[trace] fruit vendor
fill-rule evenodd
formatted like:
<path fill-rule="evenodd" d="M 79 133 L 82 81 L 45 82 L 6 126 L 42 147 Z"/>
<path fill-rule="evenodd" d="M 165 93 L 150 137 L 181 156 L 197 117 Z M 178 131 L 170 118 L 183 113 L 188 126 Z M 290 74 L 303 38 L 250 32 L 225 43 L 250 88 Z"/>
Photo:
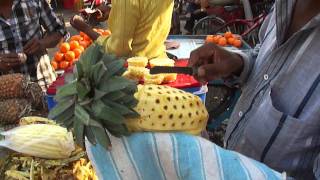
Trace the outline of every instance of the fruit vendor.
<path fill-rule="evenodd" d="M 107 52 L 116 54 L 118 56 L 124 56 L 128 57 L 135 56 L 143 56 L 149 59 L 161 57 L 166 57 L 166 55 L 164 43 L 168 35 L 170 30 L 172 13 L 174 4 L 173 0 L 166 0 L 162 1 L 156 0 L 145 0 L 141 1 L 135 0 L 119 0 L 115 1 L 112 1 L 112 9 L 109 15 L 108 23 L 108 27 L 112 33 L 106 40 L 105 47 Z M 72 17 L 71 22 L 72 26 L 80 31 L 82 31 L 89 35 L 91 39 L 96 40 L 100 36 L 94 30 L 81 19 Z"/>
<path fill-rule="evenodd" d="M 272 13 L 266 19 L 260 31 L 261 47 L 257 57 L 249 54 L 236 54 L 225 50 L 213 44 L 208 44 L 203 46 L 191 53 L 190 66 L 199 67 L 197 79 L 204 82 L 223 77 L 227 82 L 231 79 L 236 80 L 241 87 L 242 94 L 231 116 L 224 139 L 225 147 L 238 152 L 262 162 L 279 172 L 286 171 L 288 175 L 300 179 L 320 179 L 320 78 L 319 70 L 320 66 L 320 54 L 319 50 L 320 44 L 320 2 L 316 0 L 277 0 Z"/>
<path fill-rule="evenodd" d="M 44 90 L 55 80 L 56 76 L 50 64 L 49 56 L 47 55 L 46 48 L 51 48 L 56 46 L 66 33 L 65 29 L 62 22 L 57 17 L 49 6 L 46 0 L 8 0 L 4 1 L 0 1 L 0 74 L 15 73 L 19 73 L 28 74 L 34 80 L 38 80 L 39 84 Z M 46 34 L 44 36 L 44 29 Z"/>

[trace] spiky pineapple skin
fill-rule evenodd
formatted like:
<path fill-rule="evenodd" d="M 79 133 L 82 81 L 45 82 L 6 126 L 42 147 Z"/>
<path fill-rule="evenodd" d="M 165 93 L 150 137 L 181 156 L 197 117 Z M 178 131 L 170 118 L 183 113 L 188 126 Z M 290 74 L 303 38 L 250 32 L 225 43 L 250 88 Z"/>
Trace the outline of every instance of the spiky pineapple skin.
<path fill-rule="evenodd" d="M 4 100 L 0 101 L 0 126 L 5 125 L 19 124 L 19 119 L 24 116 L 28 115 L 31 111 L 31 103 L 26 99 L 7 99 L 9 100 Z"/>
<path fill-rule="evenodd" d="M 4 75 L 0 76 L 0 100 L 15 98 L 24 97 L 25 92 L 24 94 L 26 87 L 27 89 L 27 81 L 25 76 L 21 74 L 7 74 L 9 75 Z"/>
<path fill-rule="evenodd" d="M 173 132 L 185 132 L 190 134 L 199 135 L 205 128 L 207 123 L 208 117 L 208 113 L 205 107 L 200 98 L 190 93 L 185 92 L 181 90 L 165 86 L 155 85 L 142 85 L 144 86 L 139 86 L 138 91 L 135 95 L 139 102 L 135 108 L 136 111 L 140 114 L 140 118 L 128 119 L 126 123 L 129 130 L 134 132 L 139 131 Z"/>

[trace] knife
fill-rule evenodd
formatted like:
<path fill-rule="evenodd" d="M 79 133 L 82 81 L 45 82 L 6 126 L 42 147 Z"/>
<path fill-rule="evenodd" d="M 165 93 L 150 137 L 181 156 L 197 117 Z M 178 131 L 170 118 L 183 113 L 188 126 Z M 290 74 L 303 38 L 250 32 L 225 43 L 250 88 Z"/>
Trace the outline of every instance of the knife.
<path fill-rule="evenodd" d="M 195 74 L 196 76 L 198 72 L 198 68 L 196 67 L 178 67 L 162 66 L 156 66 L 150 69 L 150 74 L 154 74 L 169 73 L 186 74 L 194 76 Z"/>

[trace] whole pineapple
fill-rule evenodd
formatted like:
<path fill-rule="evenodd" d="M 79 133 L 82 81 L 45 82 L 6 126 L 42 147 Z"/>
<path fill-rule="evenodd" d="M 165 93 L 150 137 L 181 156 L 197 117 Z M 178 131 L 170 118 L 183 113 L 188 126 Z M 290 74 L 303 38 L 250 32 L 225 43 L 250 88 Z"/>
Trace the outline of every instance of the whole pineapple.
<path fill-rule="evenodd" d="M 20 118 L 27 115 L 31 112 L 31 103 L 26 99 L 10 99 L 6 100 L 0 101 L 0 126 L 13 124 L 17 124 L 18 123 Z"/>
<path fill-rule="evenodd" d="M 185 131 L 193 134 L 197 134 L 205 127 L 208 114 L 199 98 L 191 94 L 172 88 L 162 86 L 152 85 L 141 86 L 137 92 L 137 83 L 122 76 L 125 70 L 124 65 L 125 61 L 104 53 L 102 46 L 95 43 L 82 54 L 76 65 L 74 79 L 66 85 L 59 89 L 55 98 L 58 103 L 56 107 L 49 113 L 49 118 L 57 121 L 70 129 L 73 129 L 77 144 L 84 147 L 84 140 L 85 136 L 92 144 L 98 143 L 107 149 L 111 147 L 110 139 L 106 131 L 117 137 L 128 134 L 133 131 Z"/>

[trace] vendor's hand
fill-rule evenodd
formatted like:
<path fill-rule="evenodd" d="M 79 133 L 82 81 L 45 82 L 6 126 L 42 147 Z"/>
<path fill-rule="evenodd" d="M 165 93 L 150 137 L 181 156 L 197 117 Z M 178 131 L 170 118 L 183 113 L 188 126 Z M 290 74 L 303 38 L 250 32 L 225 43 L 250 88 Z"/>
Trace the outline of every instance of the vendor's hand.
<path fill-rule="evenodd" d="M 27 43 L 23 48 L 24 53 L 26 53 L 28 55 L 33 55 L 37 53 L 42 52 L 46 49 L 45 48 L 42 42 L 38 38 L 34 38 L 32 39 L 28 42 Z"/>
<path fill-rule="evenodd" d="M 79 31 L 81 31 L 86 32 L 89 28 L 90 30 L 90 27 L 81 16 L 77 15 L 73 16 L 70 20 L 70 23 L 72 26 L 73 27 Z"/>
<path fill-rule="evenodd" d="M 205 83 L 211 80 L 215 80 L 216 79 L 229 77 L 230 75 L 235 74 L 239 75 L 242 71 L 243 67 L 243 61 L 240 55 L 233 53 L 222 48 L 212 43 L 210 43 L 202 46 L 192 52 L 191 53 L 189 62 L 189 66 L 194 67 L 198 67 L 198 73 L 195 78 L 202 83 Z"/>
<path fill-rule="evenodd" d="M 16 53 L 9 53 L 7 54 L 0 54 L 0 70 L 1 72 L 5 72 L 9 71 L 13 68 L 21 65 L 22 64 L 24 63 L 21 61 L 21 57 Z"/>
<path fill-rule="evenodd" d="M 96 21 L 102 22 L 107 20 L 109 17 L 109 16 L 111 9 L 109 6 L 103 4 L 103 5 L 98 6 L 97 8 L 101 13 L 101 17 L 99 14 L 95 14 L 95 17 Z"/>

